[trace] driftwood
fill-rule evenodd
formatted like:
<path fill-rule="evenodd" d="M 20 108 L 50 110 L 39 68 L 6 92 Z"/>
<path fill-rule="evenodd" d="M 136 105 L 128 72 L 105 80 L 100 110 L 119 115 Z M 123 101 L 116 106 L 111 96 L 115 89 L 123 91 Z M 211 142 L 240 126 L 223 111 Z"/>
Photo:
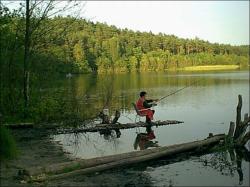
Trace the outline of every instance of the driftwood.
<path fill-rule="evenodd" d="M 75 133 L 94 132 L 99 132 L 104 133 L 102 134 L 108 133 L 112 130 L 115 130 L 117 135 L 119 136 L 120 134 L 120 129 L 125 129 L 141 127 L 146 127 L 149 125 L 148 124 L 143 122 L 131 123 L 122 124 L 118 122 L 118 120 L 120 116 L 120 112 L 118 111 L 116 111 L 113 120 L 110 119 L 108 115 L 104 112 L 99 112 L 99 116 L 102 120 L 101 124 L 96 125 L 92 127 L 77 128 L 71 129 L 61 129 L 63 130 L 58 129 L 56 133 L 58 134 L 71 133 Z M 161 126 L 165 125 L 178 124 L 183 123 L 183 121 L 171 120 L 166 120 L 164 121 L 159 121 L 153 122 L 152 121 L 151 126 Z"/>
<path fill-rule="evenodd" d="M 228 135 L 230 138 L 233 138 L 235 126 L 235 123 L 234 122 L 230 122 L 230 126 L 229 130 Z"/>
<path fill-rule="evenodd" d="M 236 143 L 237 146 L 244 146 L 250 139 L 250 132 L 248 132 L 243 136 L 241 136 L 241 139 L 240 137 Z"/>
<path fill-rule="evenodd" d="M 152 149 L 147 149 L 142 151 L 138 151 L 102 157 L 83 160 L 77 160 L 70 162 L 59 164 L 51 165 L 45 168 L 40 167 L 30 168 L 25 170 L 28 175 L 34 180 L 41 174 L 45 174 L 43 179 L 58 179 L 75 175 L 81 174 L 85 174 L 93 172 L 102 171 L 108 169 L 124 166 L 128 166 L 128 165 L 151 160 L 158 159 L 163 157 L 170 156 L 180 153 L 191 151 L 200 151 L 202 147 L 206 147 L 211 146 L 216 144 L 225 138 L 225 134 L 220 134 L 203 140 L 186 143 L 173 145 L 169 146 L 160 147 Z M 41 180 L 41 178 L 38 179 Z"/>
<path fill-rule="evenodd" d="M 134 123 L 118 124 L 120 123 L 114 124 L 99 124 L 93 127 L 84 128 L 80 129 L 68 129 L 58 130 L 57 132 L 58 134 L 67 133 L 72 133 L 89 132 L 96 132 L 106 130 L 113 130 L 126 129 L 140 127 L 145 127 L 149 126 L 145 123 L 143 122 L 136 122 L 138 123 Z M 161 121 L 151 122 L 152 126 L 157 126 L 155 127 L 166 125 L 170 125 L 183 123 L 182 121 L 172 120 L 164 120 L 166 121 Z"/>
<path fill-rule="evenodd" d="M 235 146 L 243 146 L 250 140 L 250 136 L 249 132 L 246 133 L 247 128 L 250 124 L 250 118 L 247 113 L 244 116 L 244 121 L 241 121 L 241 117 L 242 101 L 242 96 L 240 95 L 238 95 L 238 104 L 236 110 L 237 114 L 236 115 L 236 127 L 233 138 L 235 143 Z"/>

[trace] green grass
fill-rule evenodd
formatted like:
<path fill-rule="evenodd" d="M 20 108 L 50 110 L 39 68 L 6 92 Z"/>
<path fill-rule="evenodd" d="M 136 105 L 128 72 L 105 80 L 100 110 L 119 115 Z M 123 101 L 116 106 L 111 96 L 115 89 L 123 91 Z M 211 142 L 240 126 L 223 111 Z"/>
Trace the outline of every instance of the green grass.
<path fill-rule="evenodd" d="M 16 158 L 18 154 L 17 147 L 14 138 L 11 134 L 10 130 L 2 126 L 0 126 L 0 159 L 3 160 Z"/>
<path fill-rule="evenodd" d="M 238 65 L 206 65 L 204 66 L 192 66 L 181 68 L 178 70 L 191 71 L 201 71 L 216 70 L 233 70 L 238 69 L 241 67 Z"/>

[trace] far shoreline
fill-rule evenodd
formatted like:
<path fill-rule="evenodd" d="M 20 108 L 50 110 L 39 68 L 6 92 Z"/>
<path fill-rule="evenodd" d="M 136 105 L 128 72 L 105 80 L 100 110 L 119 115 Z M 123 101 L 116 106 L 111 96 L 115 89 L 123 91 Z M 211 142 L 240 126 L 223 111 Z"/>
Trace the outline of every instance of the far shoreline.
<path fill-rule="evenodd" d="M 239 70 L 249 70 L 249 66 L 247 67 L 243 67 L 239 65 L 202 65 L 200 66 L 190 66 L 179 68 L 172 68 L 161 70 L 150 69 L 142 71 L 114 71 L 114 72 L 110 70 L 98 72 L 95 72 L 95 74 L 100 74 L 98 75 L 107 74 L 119 74 L 142 73 L 163 72 L 161 73 L 168 72 L 173 72 L 171 73 L 178 72 L 198 72 L 205 71 L 203 72 L 210 71 L 216 71 Z M 76 74 L 74 73 L 73 73 L 71 74 Z M 80 74 L 82 74 L 81 72 Z"/>
<path fill-rule="evenodd" d="M 190 66 L 176 69 L 182 71 L 208 71 L 223 70 L 242 70 L 246 68 L 241 68 L 240 65 L 202 65 L 200 66 Z"/>

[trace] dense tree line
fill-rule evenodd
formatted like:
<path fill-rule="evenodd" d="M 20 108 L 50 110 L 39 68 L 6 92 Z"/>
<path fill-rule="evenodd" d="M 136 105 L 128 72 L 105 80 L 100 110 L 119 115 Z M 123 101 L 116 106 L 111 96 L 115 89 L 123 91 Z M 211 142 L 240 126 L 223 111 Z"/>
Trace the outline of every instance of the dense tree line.
<path fill-rule="evenodd" d="M 53 45 L 47 46 L 47 50 L 51 52 L 64 63 L 73 65 L 72 66 L 71 72 L 77 73 L 98 71 L 99 72 L 113 71 L 118 72 L 145 71 L 161 71 L 169 69 L 174 69 L 187 66 L 204 65 L 229 64 L 238 64 L 242 66 L 247 66 L 248 60 L 249 46 L 235 46 L 220 44 L 214 44 L 201 40 L 197 38 L 193 39 L 181 39 L 175 36 L 171 35 L 147 33 L 148 32 L 136 32 L 126 29 L 119 29 L 114 26 L 109 26 L 102 23 L 94 23 L 83 19 L 79 19 L 73 23 L 70 29 L 63 38 L 53 43 Z M 70 21 L 71 18 L 67 18 L 57 17 L 49 21 L 56 25 L 57 25 L 66 20 Z"/>
<path fill-rule="evenodd" d="M 32 44 L 34 56 L 30 59 L 32 72 L 54 72 L 70 72 L 77 73 L 114 71 L 117 72 L 143 71 L 159 71 L 189 66 L 202 65 L 229 64 L 238 64 L 242 66 L 248 66 L 249 46 L 236 46 L 214 43 L 209 43 L 198 38 L 192 39 L 185 39 L 179 38 L 173 35 L 157 34 L 121 29 L 102 23 L 95 23 L 81 19 L 76 20 L 70 17 L 54 17 L 45 21 L 36 32 L 31 41 L 36 43 Z M 1 30 L 4 30 L 4 34 L 1 39 L 1 50 L 4 51 L 1 57 L 1 61 L 5 62 L 10 61 L 11 65 L 18 66 L 18 59 L 22 58 L 23 38 L 23 34 L 22 29 L 24 20 L 17 15 L 11 17 L 3 16 L 0 21 L 4 23 Z M 43 30 L 48 27 L 52 29 L 40 35 L 39 29 Z M 62 26 L 66 24 L 69 25 L 66 29 Z"/>

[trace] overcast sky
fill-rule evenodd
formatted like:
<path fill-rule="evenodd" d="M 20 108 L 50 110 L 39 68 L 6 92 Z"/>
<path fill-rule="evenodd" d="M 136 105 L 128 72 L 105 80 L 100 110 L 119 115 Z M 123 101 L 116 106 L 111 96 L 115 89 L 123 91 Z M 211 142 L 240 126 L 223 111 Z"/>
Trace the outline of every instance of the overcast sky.
<path fill-rule="evenodd" d="M 83 11 L 81 17 L 86 18 L 94 22 L 105 22 L 110 25 L 114 25 L 120 28 L 127 28 L 136 31 L 151 31 L 156 34 L 160 32 L 167 34 L 172 34 L 182 38 L 193 38 L 197 37 L 204 40 L 214 43 L 221 43 L 235 45 L 244 45 L 249 44 L 249 1 L 87 1 Z M 10 6 L 16 8 L 20 2 L 16 1 L 10 1 L 13 2 Z M 62 3 L 66 3 L 66 1 L 62 1 Z"/>
<path fill-rule="evenodd" d="M 168 1 L 87 1 L 85 8 L 85 12 L 83 16 L 93 21 L 105 22 L 116 26 L 120 28 L 125 28 L 142 31 L 152 31 L 153 33 L 157 33 L 161 32 L 167 34 L 173 34 L 179 37 L 186 38 L 193 38 L 197 36 L 201 39 L 210 41 L 211 42 L 215 42 L 236 45 L 249 44 L 249 1 Z"/>

